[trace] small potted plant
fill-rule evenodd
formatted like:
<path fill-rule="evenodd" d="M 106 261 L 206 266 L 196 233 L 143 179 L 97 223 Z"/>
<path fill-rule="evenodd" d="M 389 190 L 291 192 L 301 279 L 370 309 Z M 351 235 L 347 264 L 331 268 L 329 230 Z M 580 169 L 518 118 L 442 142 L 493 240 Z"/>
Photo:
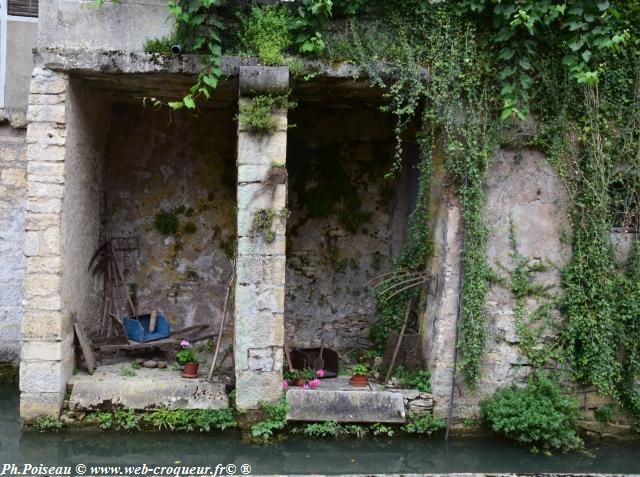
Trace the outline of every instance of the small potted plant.
<path fill-rule="evenodd" d="M 198 375 L 198 371 L 199 365 L 196 354 L 193 350 L 188 340 L 182 340 L 180 344 L 180 349 L 176 353 L 176 359 L 179 364 L 183 366 L 183 370 L 181 374 L 182 378 L 196 378 Z"/>
<path fill-rule="evenodd" d="M 363 364 L 356 364 L 352 369 L 352 376 L 349 381 L 350 385 L 357 387 L 364 387 L 368 385 L 368 376 L 370 372 L 370 368 Z"/>
<path fill-rule="evenodd" d="M 302 370 L 296 370 L 296 369 L 286 372 L 284 376 L 287 381 L 291 381 L 294 386 L 304 387 L 311 380 L 315 379 L 316 375 L 314 370 L 310 368 L 306 368 Z"/>

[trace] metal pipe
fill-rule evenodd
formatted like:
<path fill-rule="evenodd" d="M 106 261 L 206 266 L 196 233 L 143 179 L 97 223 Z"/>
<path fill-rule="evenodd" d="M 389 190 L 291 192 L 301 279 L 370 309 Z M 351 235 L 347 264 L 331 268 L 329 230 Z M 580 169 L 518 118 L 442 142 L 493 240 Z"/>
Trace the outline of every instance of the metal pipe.
<path fill-rule="evenodd" d="M 179 44 L 175 44 L 171 46 L 171 50 L 170 50 L 172 54 L 177 55 L 182 53 L 182 46 Z"/>
<path fill-rule="evenodd" d="M 456 315 L 455 338 L 454 345 L 454 355 L 449 405 L 446 431 L 445 436 L 445 441 L 447 441 L 450 433 L 452 416 L 453 404 L 455 392 L 456 377 L 456 373 L 458 353 L 459 327 L 459 323 L 462 312 L 462 307 L 464 272 L 465 240 L 466 224 L 464 217 L 464 209 L 461 230 L 461 246 L 459 270 L 458 301 L 458 305 Z M 467 187 L 468 179 L 467 173 L 465 171 L 465 188 Z"/>

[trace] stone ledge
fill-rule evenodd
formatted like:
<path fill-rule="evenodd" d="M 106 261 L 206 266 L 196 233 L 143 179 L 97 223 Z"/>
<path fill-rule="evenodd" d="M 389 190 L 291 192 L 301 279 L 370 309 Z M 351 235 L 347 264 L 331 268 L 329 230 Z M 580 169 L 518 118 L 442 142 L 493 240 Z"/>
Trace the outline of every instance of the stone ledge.
<path fill-rule="evenodd" d="M 356 390 L 352 391 L 336 390 L 326 390 L 290 389 L 286 395 L 289 408 L 287 415 L 287 420 L 300 421 L 309 421 L 368 422 L 405 423 L 404 403 L 402 394 L 384 391 Z"/>
<path fill-rule="evenodd" d="M 101 373 L 90 377 L 74 376 L 68 381 L 73 387 L 69 402 L 69 409 L 73 411 L 85 411 L 101 409 L 114 409 L 123 408 L 139 410 L 144 410 L 164 408 L 173 409 L 219 409 L 228 408 L 229 404 L 224 384 L 208 382 L 204 379 L 184 379 L 173 373 L 158 371 L 145 376 L 141 375 L 129 378 L 110 373 Z M 143 374 L 142 369 L 137 372 Z"/>

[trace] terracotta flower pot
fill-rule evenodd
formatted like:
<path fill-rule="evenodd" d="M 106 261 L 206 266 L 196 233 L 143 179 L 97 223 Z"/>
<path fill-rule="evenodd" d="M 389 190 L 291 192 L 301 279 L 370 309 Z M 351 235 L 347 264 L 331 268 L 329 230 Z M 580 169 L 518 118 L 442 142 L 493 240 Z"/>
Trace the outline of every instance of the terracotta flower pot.
<path fill-rule="evenodd" d="M 364 375 L 353 375 L 349 381 L 350 385 L 357 387 L 364 387 L 368 386 L 368 376 Z"/>
<path fill-rule="evenodd" d="M 184 364 L 182 373 L 180 374 L 184 378 L 196 378 L 198 375 L 199 363 L 197 363 L 190 362 Z"/>
<path fill-rule="evenodd" d="M 296 386 L 303 387 L 306 383 L 306 379 L 304 378 L 298 378 L 294 381 L 294 385 Z"/>

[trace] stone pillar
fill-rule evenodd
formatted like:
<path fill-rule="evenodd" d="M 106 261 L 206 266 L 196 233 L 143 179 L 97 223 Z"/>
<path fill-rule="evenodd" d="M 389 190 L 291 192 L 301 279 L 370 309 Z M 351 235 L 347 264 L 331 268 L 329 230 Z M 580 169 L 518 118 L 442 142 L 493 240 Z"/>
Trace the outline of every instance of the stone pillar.
<path fill-rule="evenodd" d="M 73 367 L 73 334 L 71 320 L 63 314 L 61 292 L 62 272 L 61 255 L 62 201 L 65 177 L 66 123 L 66 104 L 69 78 L 65 75 L 36 67 L 31 81 L 28 111 L 27 148 L 27 207 L 25 225 L 24 253 L 26 257 L 26 273 L 23 287 L 22 354 L 20 372 L 21 405 L 20 410 L 23 419 L 31 419 L 41 415 L 58 416 L 66 389 L 66 384 Z"/>
<path fill-rule="evenodd" d="M 283 362 L 285 274 L 285 247 L 287 182 L 286 173 L 274 174 L 275 169 L 286 166 L 287 124 L 286 110 L 272 113 L 279 124 L 275 131 L 262 133 L 246 130 L 239 125 L 238 134 L 237 234 L 238 246 L 237 250 L 235 300 L 235 342 L 234 346 L 236 385 L 236 404 L 239 409 L 258 409 L 260 402 L 274 402 L 280 397 Z M 289 74 L 286 67 L 239 67 L 240 103 L 248 104 L 253 96 L 260 94 L 281 94 L 288 90 Z M 256 216 L 268 218 L 269 230 L 255 230 L 254 223 Z"/>

